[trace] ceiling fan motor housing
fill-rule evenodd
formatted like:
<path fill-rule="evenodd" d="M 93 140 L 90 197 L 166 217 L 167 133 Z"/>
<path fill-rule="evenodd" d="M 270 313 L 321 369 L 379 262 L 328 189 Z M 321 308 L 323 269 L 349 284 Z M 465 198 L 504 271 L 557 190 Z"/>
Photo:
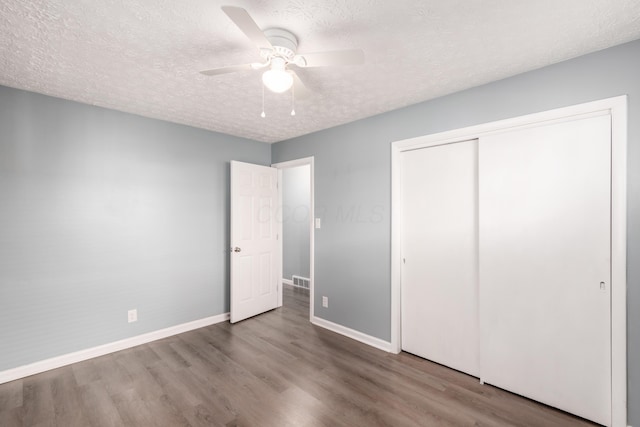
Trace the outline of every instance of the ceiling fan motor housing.
<path fill-rule="evenodd" d="M 264 30 L 264 34 L 273 47 L 273 51 L 262 50 L 261 55 L 266 59 L 275 56 L 281 57 L 288 61 L 292 60 L 296 53 L 297 49 L 297 38 L 290 32 L 286 30 L 277 28 Z"/>

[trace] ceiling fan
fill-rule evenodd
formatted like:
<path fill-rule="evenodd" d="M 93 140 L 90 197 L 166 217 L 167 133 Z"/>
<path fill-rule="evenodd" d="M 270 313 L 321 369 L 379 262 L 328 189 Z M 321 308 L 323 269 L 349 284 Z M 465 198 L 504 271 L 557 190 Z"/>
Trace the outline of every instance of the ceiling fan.
<path fill-rule="evenodd" d="M 255 70 L 269 68 L 262 74 L 262 80 L 265 87 L 276 93 L 282 93 L 288 90 L 293 86 L 297 97 L 303 96 L 307 90 L 298 76 L 289 66 L 304 68 L 313 67 L 348 65 L 356 65 L 364 63 L 364 52 L 359 49 L 334 51 L 304 54 L 297 54 L 298 39 L 290 32 L 284 29 L 276 28 L 261 30 L 245 9 L 233 6 L 222 6 L 223 11 L 257 47 L 264 62 L 253 63 L 229 66 L 202 71 L 202 74 L 210 76 L 223 74 L 246 70 Z"/>

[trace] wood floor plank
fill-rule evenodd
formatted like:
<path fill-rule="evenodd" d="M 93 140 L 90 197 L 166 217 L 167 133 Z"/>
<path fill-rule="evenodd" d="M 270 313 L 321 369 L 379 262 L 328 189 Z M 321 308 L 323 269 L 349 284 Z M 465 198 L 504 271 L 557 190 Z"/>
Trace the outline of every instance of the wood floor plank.
<path fill-rule="evenodd" d="M 171 345 L 176 341 L 176 337 L 171 337 L 147 344 L 156 354 L 160 358 L 172 368 L 177 370 L 190 366 L 187 360 L 186 360 L 175 351 Z"/>
<path fill-rule="evenodd" d="M 324 427 L 381 426 L 405 427 L 422 426 L 538 426 L 542 427 L 589 426 L 593 424 L 560 411 L 488 385 L 481 385 L 478 379 L 406 353 L 390 354 L 313 325 L 308 321 L 309 291 L 285 286 L 283 307 L 235 324 L 224 322 L 16 381 L 0 385 L 0 427 L 62 426 L 66 427 L 169 426 L 261 427 L 312 426 Z"/>
<path fill-rule="evenodd" d="M 76 382 L 80 386 L 82 386 L 98 380 L 100 379 L 99 371 L 97 370 L 93 360 L 88 360 L 71 365 Z"/>
<path fill-rule="evenodd" d="M 148 368 L 164 392 L 166 396 L 170 397 L 174 405 L 182 409 L 183 416 L 194 426 L 223 426 L 237 416 L 224 405 L 219 403 L 218 394 L 214 389 L 204 382 L 200 382 L 190 369 L 184 369 L 178 372 L 169 369 L 166 365 L 159 364 Z"/>
<path fill-rule="evenodd" d="M 59 369 L 59 375 L 52 379 L 51 384 L 51 391 L 53 402 L 55 417 L 55 425 L 62 426 L 89 425 L 90 423 L 81 403 L 80 391 L 75 379 L 73 372 L 72 367 L 68 366 Z"/>
<path fill-rule="evenodd" d="M 14 427 L 26 425 L 23 423 L 24 415 L 24 411 L 22 407 L 18 407 L 12 409 L 0 410 L 0 426 L 7 426 Z"/>
<path fill-rule="evenodd" d="M 146 426 L 157 425 L 164 422 L 164 418 L 155 416 L 145 402 L 134 388 L 129 388 L 111 396 L 119 414 L 125 425 L 132 426 Z"/>
<path fill-rule="evenodd" d="M 52 393 L 51 390 L 51 383 L 52 377 L 56 375 L 51 373 L 55 371 L 50 371 L 36 376 L 32 376 L 24 379 L 23 398 L 23 406 L 24 410 L 23 421 L 24 426 L 49 425 L 55 425 L 55 413 Z"/>
<path fill-rule="evenodd" d="M 199 388 L 199 384 L 192 373 L 185 369 L 178 372 L 174 371 L 162 362 L 146 369 L 158 385 L 161 393 L 178 397 L 181 403 L 185 406 L 196 406 L 203 403 L 203 399 L 200 395 L 204 393 Z"/>
<path fill-rule="evenodd" d="M 0 386 L 0 412 L 8 411 L 13 409 L 22 407 L 23 403 L 23 380 L 17 380 L 9 383 L 3 386 Z"/>
<path fill-rule="evenodd" d="M 114 353 L 93 359 L 94 366 L 101 381 L 104 385 L 108 393 L 113 396 L 124 391 L 129 390 L 132 386 L 133 380 L 129 374 L 116 362 L 115 358 L 118 353 Z"/>
<path fill-rule="evenodd" d="M 117 365 L 131 380 L 131 385 L 142 399 L 147 400 L 156 399 L 163 395 L 163 391 L 155 379 L 148 370 L 145 361 L 136 356 L 135 352 L 122 353 L 114 355 L 114 360 Z"/>
<path fill-rule="evenodd" d="M 97 380 L 81 386 L 80 385 L 79 390 L 81 398 L 81 406 L 86 414 L 89 421 L 89 425 L 96 427 L 117 427 L 125 425 L 112 398 L 107 391 L 107 388 L 101 380 Z"/>

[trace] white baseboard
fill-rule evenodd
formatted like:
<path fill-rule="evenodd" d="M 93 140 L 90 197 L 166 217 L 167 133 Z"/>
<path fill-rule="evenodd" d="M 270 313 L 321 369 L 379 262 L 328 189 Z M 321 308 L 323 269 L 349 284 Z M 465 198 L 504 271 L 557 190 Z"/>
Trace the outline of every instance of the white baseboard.
<path fill-rule="evenodd" d="M 0 372 L 0 384 L 8 382 L 68 365 L 115 352 L 133 347 L 196 329 L 223 322 L 229 319 L 229 313 L 225 313 L 218 315 L 170 327 L 117 341 L 91 348 L 70 353 Z"/>
<path fill-rule="evenodd" d="M 293 285 L 293 281 L 289 279 L 282 278 L 282 283 L 285 284 L 294 286 Z"/>
<path fill-rule="evenodd" d="M 329 321 L 318 317 L 314 316 L 311 322 L 315 325 L 319 326 L 345 336 L 355 340 L 379 349 L 388 352 L 392 352 L 392 348 L 391 343 L 355 330 Z"/>

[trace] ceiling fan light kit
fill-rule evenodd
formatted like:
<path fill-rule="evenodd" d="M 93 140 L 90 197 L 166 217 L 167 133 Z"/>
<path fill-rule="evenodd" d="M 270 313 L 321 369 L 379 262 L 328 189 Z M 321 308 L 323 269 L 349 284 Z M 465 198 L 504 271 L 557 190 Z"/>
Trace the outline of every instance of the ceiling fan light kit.
<path fill-rule="evenodd" d="M 275 93 L 282 93 L 290 89 L 293 84 L 293 77 L 285 68 L 286 63 L 281 57 L 274 57 L 271 61 L 271 68 L 263 73 L 262 77 L 262 81 L 265 87 Z"/>

